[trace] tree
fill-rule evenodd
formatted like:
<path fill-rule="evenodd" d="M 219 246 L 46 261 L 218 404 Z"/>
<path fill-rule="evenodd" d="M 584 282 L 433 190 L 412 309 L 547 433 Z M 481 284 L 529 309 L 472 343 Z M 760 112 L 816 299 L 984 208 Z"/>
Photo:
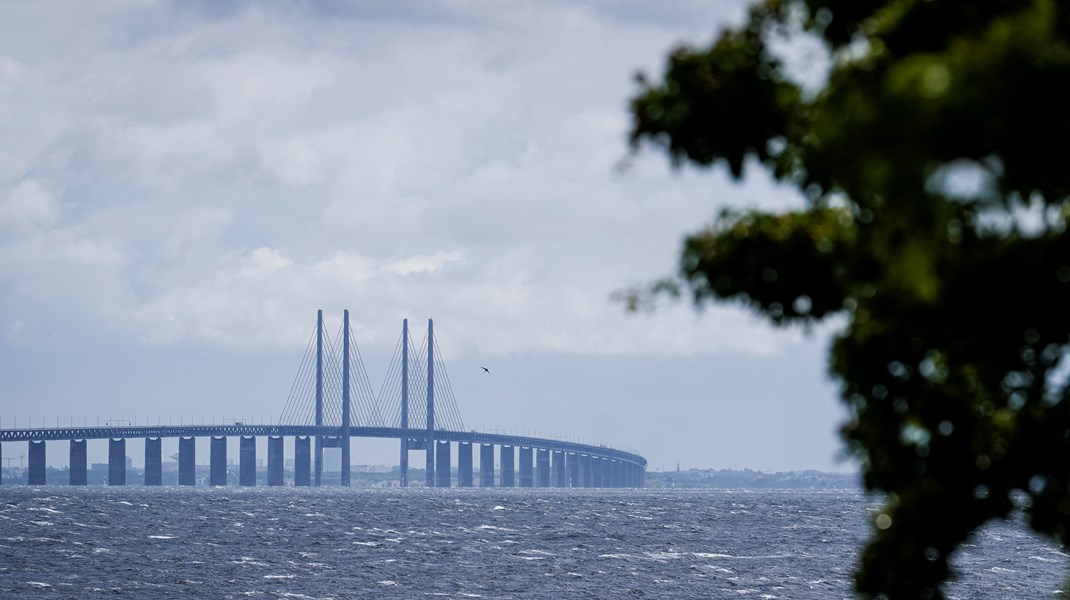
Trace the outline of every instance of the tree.
<path fill-rule="evenodd" d="M 855 586 L 864 597 L 941 598 L 950 554 L 984 522 L 1024 510 L 1031 528 L 1070 544 L 1070 351 L 1070 152 L 1070 112 L 1064 94 L 1070 87 L 1070 5 L 1054 0 L 768 0 L 753 7 L 744 26 L 724 31 L 708 48 L 680 48 L 671 53 L 662 81 L 645 81 L 632 101 L 632 149 L 648 144 L 663 148 L 676 164 L 726 165 L 736 178 L 753 165 L 798 188 L 806 198 L 806 208 L 790 212 L 725 211 L 708 227 L 686 238 L 677 276 L 629 295 L 632 306 L 661 291 L 686 289 L 698 305 L 710 301 L 740 301 L 777 324 L 810 323 L 839 314 L 847 324 L 833 339 L 828 363 L 850 415 L 842 431 L 848 449 L 862 464 L 864 486 L 887 497 L 861 559 Z M 800 85 L 778 57 L 774 40 L 818 39 L 829 52 L 829 75 L 816 91 Z"/>

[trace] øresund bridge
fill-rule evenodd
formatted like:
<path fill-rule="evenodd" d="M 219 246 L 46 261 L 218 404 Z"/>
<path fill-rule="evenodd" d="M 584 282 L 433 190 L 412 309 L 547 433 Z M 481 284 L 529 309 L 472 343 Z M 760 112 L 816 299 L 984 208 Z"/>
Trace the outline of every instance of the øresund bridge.
<path fill-rule="evenodd" d="M 341 486 L 351 485 L 351 438 L 384 438 L 400 440 L 399 486 L 409 486 L 409 452 L 422 451 L 425 457 L 425 487 L 451 487 L 452 447 L 457 446 L 456 484 L 461 487 L 476 486 L 473 459 L 476 446 L 479 450 L 478 486 L 483 487 L 644 487 L 647 460 L 638 454 L 614 448 L 545 438 L 465 430 L 437 348 L 431 319 L 419 350 L 411 342 L 407 319 L 379 395 L 374 393 L 351 335 L 348 309 L 345 313 L 338 341 L 333 343 L 324 328 L 322 309 L 278 424 L 251 424 L 244 421 L 210 425 L 136 425 L 0 429 L 0 456 L 16 442 L 28 443 L 28 485 L 46 484 L 46 441 L 69 441 L 69 485 L 87 485 L 87 440 L 108 440 L 108 485 L 126 485 L 126 439 L 144 438 L 144 485 L 162 485 L 162 438 L 178 438 L 178 485 L 197 485 L 196 438 L 210 438 L 208 485 L 227 485 L 228 475 L 227 444 L 229 437 L 239 437 L 238 483 L 244 487 L 257 484 L 257 437 L 267 437 L 267 486 L 285 486 L 286 438 L 293 439 L 293 486 L 320 486 L 324 479 L 324 448 L 341 449 Z M 495 448 L 499 463 L 495 469 Z"/>

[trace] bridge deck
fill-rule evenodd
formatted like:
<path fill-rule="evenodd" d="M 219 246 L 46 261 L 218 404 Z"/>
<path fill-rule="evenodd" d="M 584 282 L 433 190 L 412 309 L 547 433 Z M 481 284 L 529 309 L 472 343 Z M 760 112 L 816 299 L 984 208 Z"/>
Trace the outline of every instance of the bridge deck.
<path fill-rule="evenodd" d="M 100 439 L 227 436 L 342 436 L 342 428 L 336 426 L 244 425 L 157 425 L 7 429 L 0 430 L 0 442 Z M 439 441 L 491 444 L 536 448 L 595 456 L 646 466 L 647 460 L 640 455 L 612 448 L 536 437 L 466 431 L 434 430 L 433 438 Z M 427 440 L 427 429 L 385 427 L 350 427 L 350 437 Z"/>

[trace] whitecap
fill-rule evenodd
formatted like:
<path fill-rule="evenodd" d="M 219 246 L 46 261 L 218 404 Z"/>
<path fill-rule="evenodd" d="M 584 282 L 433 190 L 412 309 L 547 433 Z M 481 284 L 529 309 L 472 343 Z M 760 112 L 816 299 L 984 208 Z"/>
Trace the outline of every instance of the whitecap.
<path fill-rule="evenodd" d="M 682 553 L 663 551 L 657 551 L 653 552 L 649 552 L 645 553 L 647 557 L 657 560 L 665 560 L 683 558 L 687 554 Z"/>
<path fill-rule="evenodd" d="M 280 579 L 292 579 L 296 578 L 296 575 L 290 574 L 284 575 L 267 575 L 263 576 L 263 579 L 269 579 L 273 580 Z"/>
<path fill-rule="evenodd" d="M 31 587 L 40 588 L 49 588 L 53 586 L 47 583 L 41 582 L 29 581 L 25 583 Z"/>
<path fill-rule="evenodd" d="M 161 535 L 149 535 L 147 539 L 168 540 L 175 539 L 175 536 Z"/>

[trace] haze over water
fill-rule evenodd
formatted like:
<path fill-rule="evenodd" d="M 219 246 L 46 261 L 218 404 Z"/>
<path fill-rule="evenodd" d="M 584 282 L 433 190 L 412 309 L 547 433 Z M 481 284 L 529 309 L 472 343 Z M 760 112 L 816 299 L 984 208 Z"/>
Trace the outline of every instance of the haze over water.
<path fill-rule="evenodd" d="M 0 490 L 0 598 L 398 598 L 442 597 L 451 598 L 850 598 L 851 573 L 878 501 L 857 491 L 711 491 L 434 489 L 387 490 L 264 488 L 91 488 L 3 486 Z M 1062 585 L 1069 561 L 1056 545 L 1034 537 L 1013 521 L 985 527 L 953 560 L 962 577 L 948 589 L 950 598 L 1028 598 L 1048 596 Z"/>

